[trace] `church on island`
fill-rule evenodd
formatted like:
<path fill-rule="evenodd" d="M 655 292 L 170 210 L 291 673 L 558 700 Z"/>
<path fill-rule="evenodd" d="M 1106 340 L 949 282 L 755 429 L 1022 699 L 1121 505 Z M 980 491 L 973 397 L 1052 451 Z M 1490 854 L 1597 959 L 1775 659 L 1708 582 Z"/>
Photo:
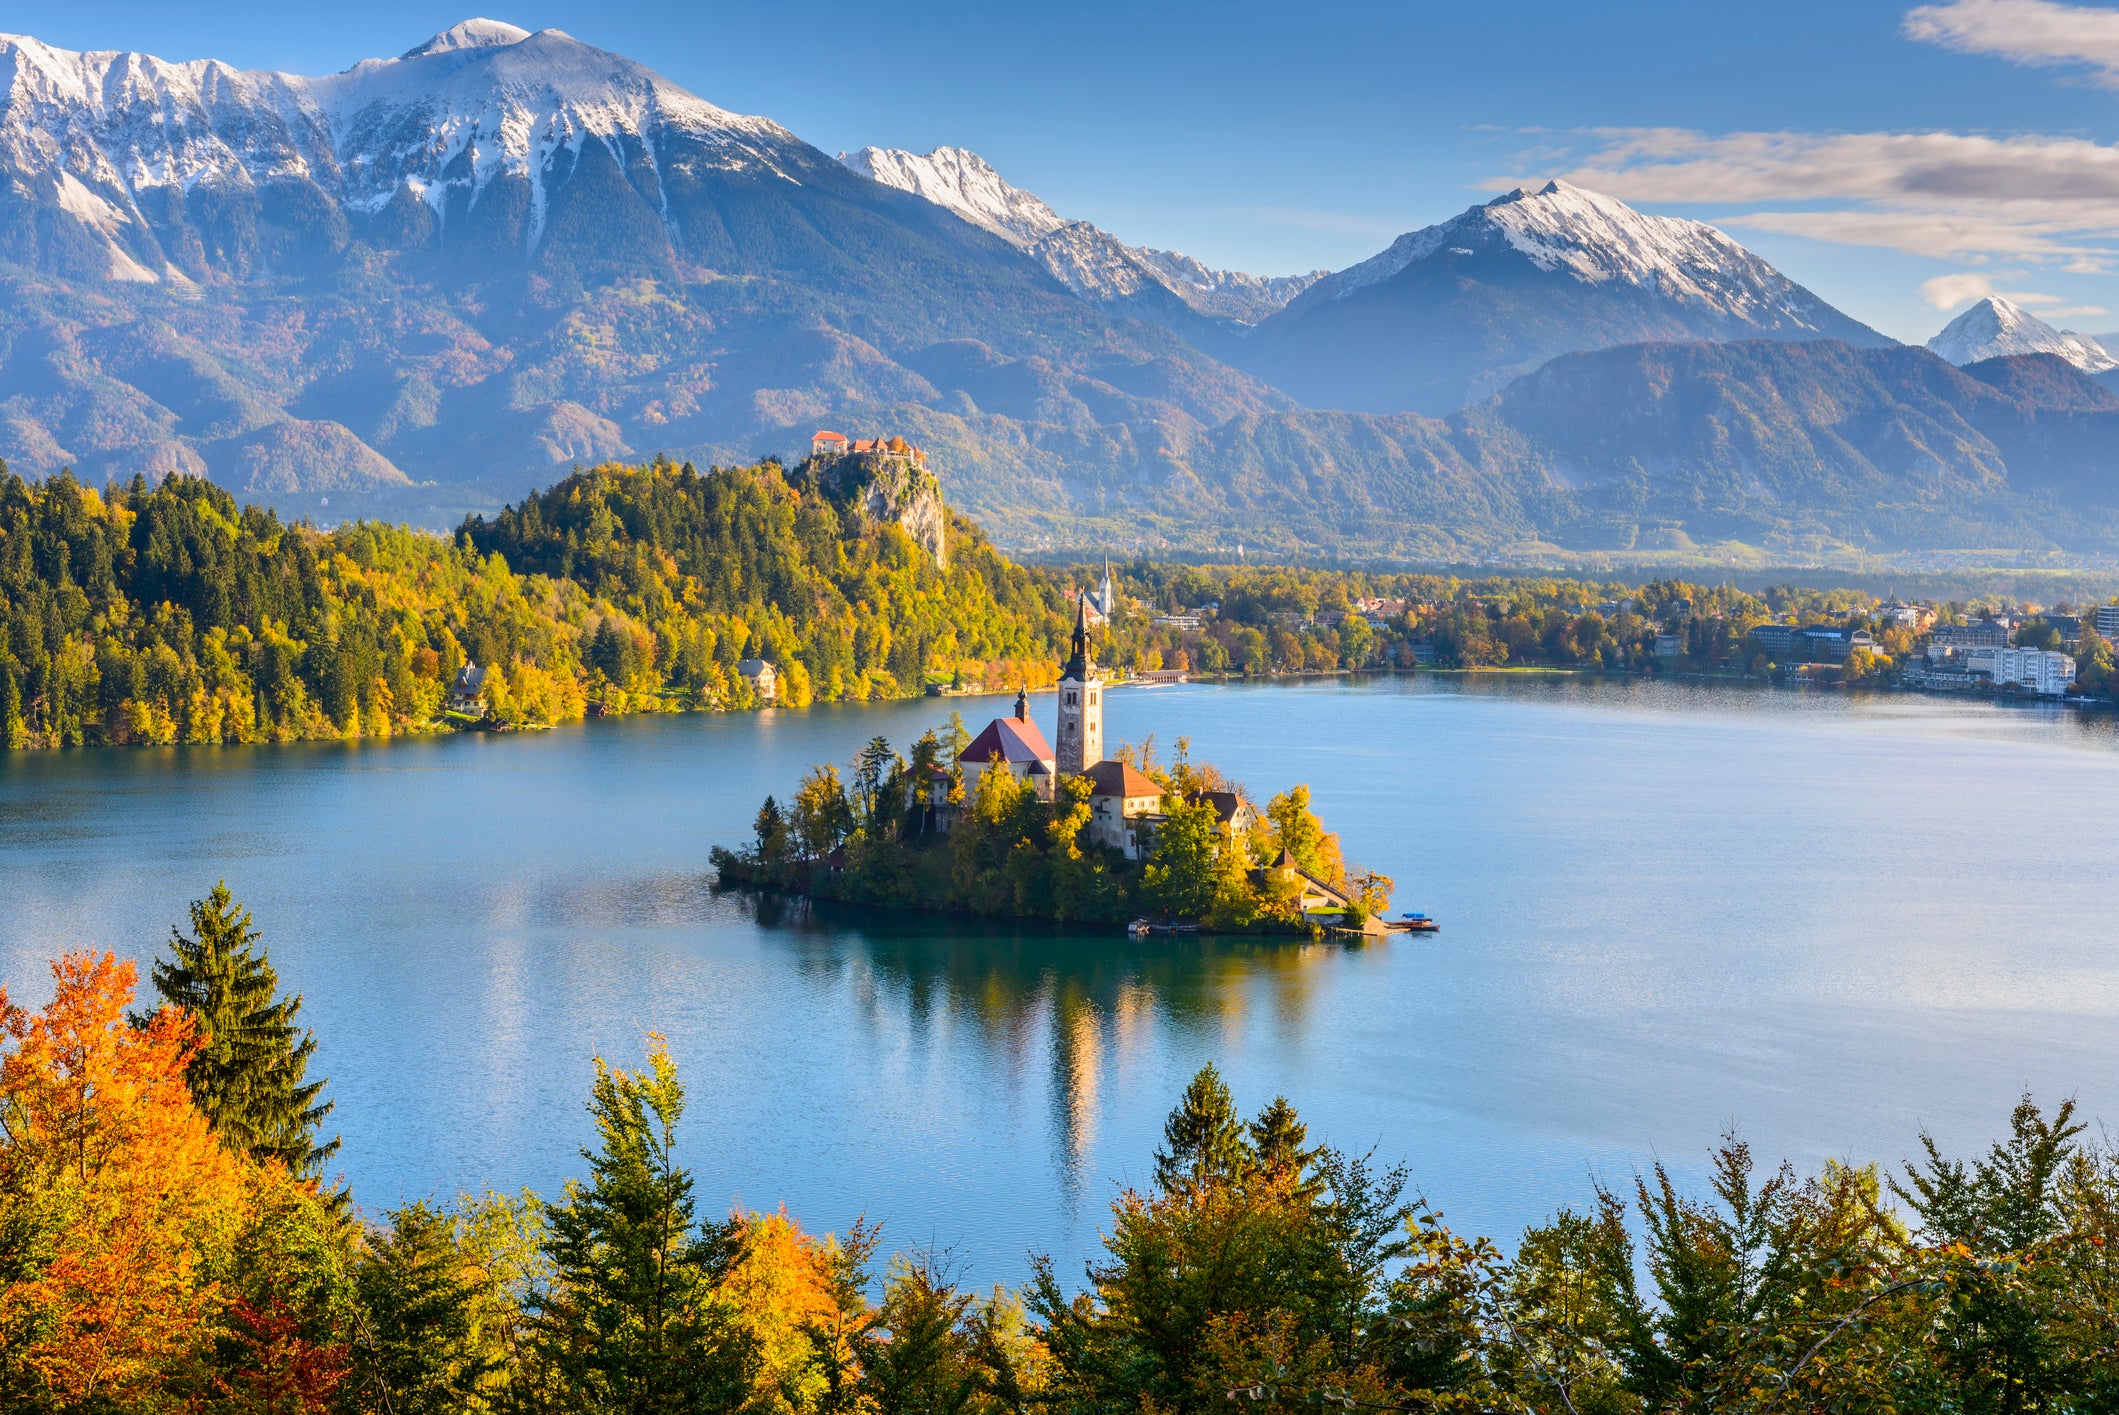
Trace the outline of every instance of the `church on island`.
<path fill-rule="evenodd" d="M 957 757 L 967 794 L 975 790 L 981 772 L 1003 769 L 1030 786 L 1041 800 L 1052 801 L 1060 776 L 1085 776 L 1091 783 L 1091 818 L 1087 834 L 1095 844 L 1121 852 L 1127 860 L 1143 860 L 1153 849 L 1153 829 L 1163 818 L 1162 788 L 1130 764 L 1104 757 L 1103 714 L 1104 678 L 1093 661 L 1088 634 L 1093 595 L 1077 598 L 1077 622 L 1057 687 L 1057 747 L 1052 746 L 1030 716 L 1027 693 L 1019 693 L 1012 716 L 993 719 Z M 947 781 L 939 779 L 929 788 L 943 794 L 932 803 L 940 807 L 946 801 Z"/>

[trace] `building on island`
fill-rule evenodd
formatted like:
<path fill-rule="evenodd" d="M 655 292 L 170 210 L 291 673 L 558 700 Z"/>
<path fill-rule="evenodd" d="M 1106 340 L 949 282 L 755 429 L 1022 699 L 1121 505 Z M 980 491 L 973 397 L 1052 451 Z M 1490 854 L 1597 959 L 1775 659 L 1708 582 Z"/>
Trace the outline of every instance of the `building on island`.
<path fill-rule="evenodd" d="M 1103 743 L 1101 701 L 1105 690 L 1103 676 L 1095 666 L 1089 649 L 1086 606 L 1077 602 L 1077 622 L 1071 641 L 1069 659 L 1062 666 L 1058 685 L 1057 744 L 1056 758 L 1059 771 L 1068 775 L 1083 775 L 1090 765 L 1103 760 Z"/>
<path fill-rule="evenodd" d="M 1301 869 L 1287 850 L 1283 848 L 1278 858 L 1271 864 L 1251 872 L 1254 884 L 1265 889 L 1277 880 L 1284 887 L 1291 883 L 1299 893 L 1299 908 L 1305 916 L 1316 914 L 1340 914 L 1352 904 L 1350 896 L 1334 886 Z"/>
<path fill-rule="evenodd" d="M 1040 800 L 1052 801 L 1057 771 L 1054 754 L 1037 725 L 1030 719 L 1026 692 L 1019 692 L 1013 716 L 993 719 L 958 756 L 967 798 L 974 793 L 980 774 L 989 769 L 1000 769 L 1031 785 Z"/>
<path fill-rule="evenodd" d="M 1128 860 L 1144 859 L 1153 849 L 1153 827 L 1162 820 L 1162 788 L 1128 763 L 1112 760 L 1098 761 L 1083 773 L 1091 783 L 1091 817 L 1087 831 L 1095 844 L 1121 852 Z"/>
<path fill-rule="evenodd" d="M 1164 819 L 1162 788 L 1133 765 L 1104 758 L 1102 707 L 1106 685 L 1089 645 L 1090 594 L 1076 600 L 1077 615 L 1068 660 L 1061 666 L 1057 692 L 1057 750 L 1050 746 L 1030 716 L 1026 691 L 1018 694 L 1013 715 L 992 720 L 957 757 L 966 798 L 975 791 L 981 772 L 998 768 L 1031 785 L 1041 800 L 1051 801 L 1061 777 L 1083 777 L 1090 783 L 1091 819 L 1087 830 L 1088 842 L 1138 860 L 1153 852 L 1155 826 Z M 946 831 L 955 813 L 949 806 L 949 784 L 945 774 L 913 786 L 915 793 L 924 789 L 931 828 Z M 1224 819 L 1240 818 L 1248 830 L 1249 807 L 1229 793 L 1208 793 L 1231 798 Z"/>
<path fill-rule="evenodd" d="M 1215 810 L 1219 824 L 1232 830 L 1240 836 L 1248 835 L 1258 821 L 1255 809 L 1235 791 L 1195 791 L 1189 798 L 1189 804 L 1210 806 Z"/>
<path fill-rule="evenodd" d="M 760 704 L 771 704 L 777 699 L 777 673 L 771 662 L 758 658 L 746 658 L 738 661 L 738 674 L 750 684 Z"/>
<path fill-rule="evenodd" d="M 448 700 L 448 712 L 483 717 L 487 709 L 484 696 L 489 670 L 467 660 L 459 670 L 452 683 Z"/>

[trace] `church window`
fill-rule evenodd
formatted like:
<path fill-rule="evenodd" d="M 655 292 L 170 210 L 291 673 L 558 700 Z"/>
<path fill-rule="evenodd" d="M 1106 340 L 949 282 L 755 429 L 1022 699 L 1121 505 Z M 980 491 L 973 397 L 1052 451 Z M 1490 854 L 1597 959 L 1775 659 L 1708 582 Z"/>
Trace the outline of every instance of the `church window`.
<path fill-rule="evenodd" d="M 1067 704 L 1073 707 L 1076 703 L 1076 694 L 1071 691 L 1067 695 Z"/>

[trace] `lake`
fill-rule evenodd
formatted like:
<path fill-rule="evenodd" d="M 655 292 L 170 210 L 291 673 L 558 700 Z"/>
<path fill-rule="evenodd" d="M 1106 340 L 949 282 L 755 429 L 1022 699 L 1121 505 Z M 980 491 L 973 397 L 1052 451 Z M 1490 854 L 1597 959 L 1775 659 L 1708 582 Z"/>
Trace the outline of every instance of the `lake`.
<path fill-rule="evenodd" d="M 1110 741 L 1182 737 L 1263 798 L 1303 780 L 1351 859 L 1397 878 L 1397 907 L 1435 914 L 1444 931 L 1351 947 L 1254 941 L 1163 941 L 836 910 L 777 910 L 709 890 L 707 848 L 744 839 L 760 799 L 880 733 L 902 746 L 957 705 L 976 729 L 1003 698 L 600 722 L 539 734 L 277 747 L 0 754 L 0 978 L 25 1002 L 48 997 L 45 959 L 90 944 L 145 959 L 219 877 L 253 910 L 286 985 L 302 991 L 344 1145 L 339 1162 L 365 1209 L 490 1187 L 556 1190 L 581 1164 L 592 1056 L 637 1062 L 649 1031 L 665 1033 L 691 1094 L 682 1142 L 704 1210 L 783 1205 L 813 1229 L 881 1219 L 886 1245 L 947 1247 L 973 1283 L 1020 1281 L 1035 1250 L 1078 1275 L 1120 1184 L 1147 1178 L 1166 1111 L 1197 1066 L 1217 1061 L 1247 1111 L 1285 1092 L 1321 1139 L 1402 1162 L 1451 1223 L 1511 1242 L 1522 1227 L 1659 1158 L 1695 1180 L 1720 1132 L 1735 1126 L 1766 1157 L 1901 1160 L 1925 1127 L 1948 1147 L 1984 1146 L 2023 1091 L 2119 1120 L 2119 882 L 2109 830 L 2119 798 L 2119 747 L 2108 719 L 1955 700 L 1733 689 L 1523 674 L 1114 690 L 1106 709 Z"/>

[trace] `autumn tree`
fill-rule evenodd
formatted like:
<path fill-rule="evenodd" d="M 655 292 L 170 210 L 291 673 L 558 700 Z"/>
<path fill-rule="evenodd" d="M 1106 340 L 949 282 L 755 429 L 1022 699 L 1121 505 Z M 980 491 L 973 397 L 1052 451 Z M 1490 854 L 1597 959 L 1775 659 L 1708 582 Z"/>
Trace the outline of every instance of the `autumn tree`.
<path fill-rule="evenodd" d="M 306 1069 L 317 1045 L 313 1034 L 298 1027 L 301 996 L 284 997 L 249 913 L 234 901 L 224 881 L 207 898 L 190 904 L 192 935 L 171 929 L 171 959 L 155 963 L 151 978 L 164 1003 L 194 1019 L 200 1044 L 186 1075 L 196 1104 L 227 1143 L 257 1159 L 278 1159 L 297 1175 L 315 1176 L 340 1146 L 336 1138 L 317 1144 L 317 1128 L 333 1106 L 320 1098 L 326 1082 L 306 1080 Z"/>

